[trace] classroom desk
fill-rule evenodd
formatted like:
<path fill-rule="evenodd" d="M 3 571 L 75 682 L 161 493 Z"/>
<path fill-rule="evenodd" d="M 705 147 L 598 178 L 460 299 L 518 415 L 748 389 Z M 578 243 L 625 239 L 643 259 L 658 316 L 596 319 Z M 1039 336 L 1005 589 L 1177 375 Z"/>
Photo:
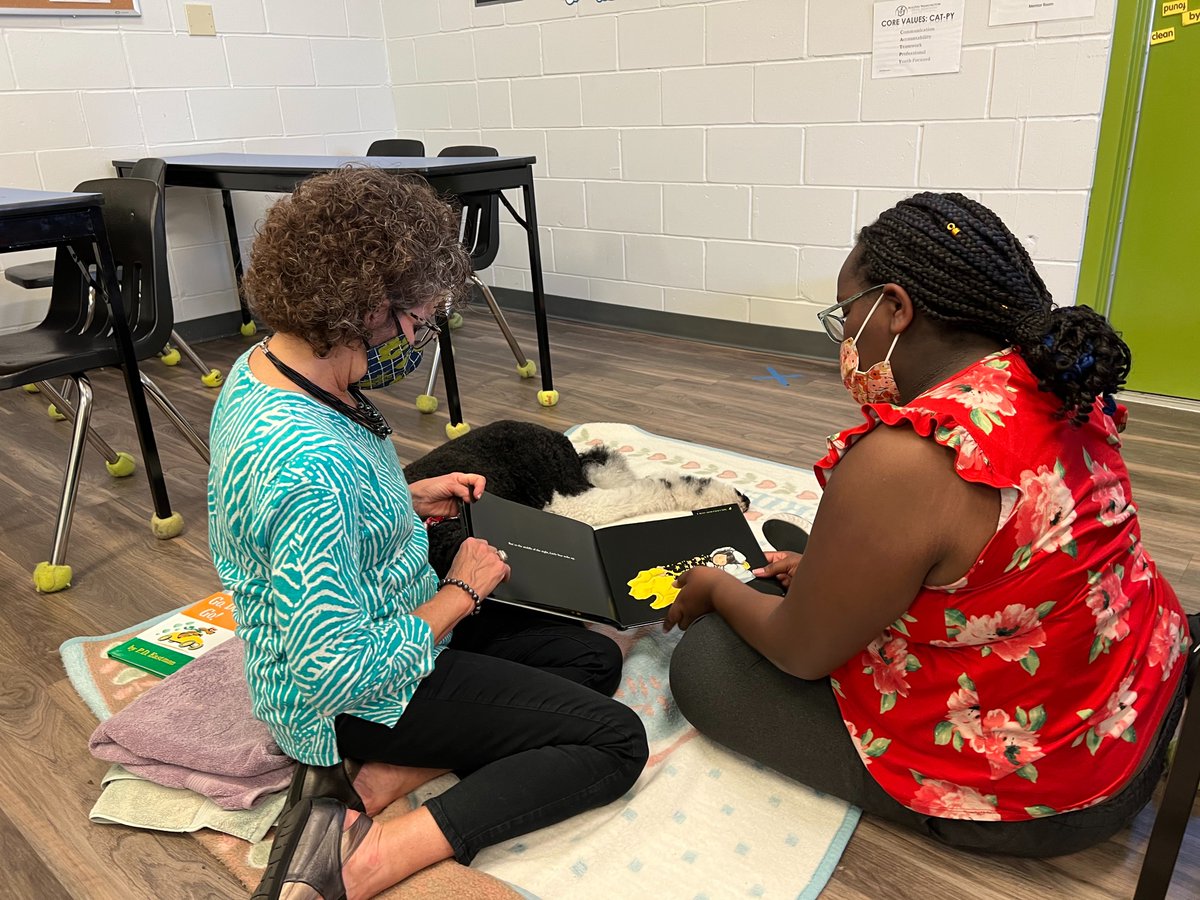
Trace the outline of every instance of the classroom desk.
<path fill-rule="evenodd" d="M 165 157 L 167 186 L 216 189 L 221 191 L 244 326 L 251 321 L 240 286 L 243 269 L 230 193 L 234 190 L 265 192 L 289 192 L 303 179 L 348 165 L 366 165 L 402 174 L 419 174 L 441 193 L 462 197 L 474 194 L 496 194 L 508 189 L 521 189 L 525 216 L 521 218 L 502 196 L 507 207 L 527 234 L 543 396 L 554 398 L 552 372 L 533 183 L 534 157 L 407 157 L 321 156 L 283 154 L 216 153 Z M 445 372 L 452 424 L 461 423 L 456 386 L 450 401 L 453 365 L 448 328 L 442 331 L 443 366 L 449 357 L 450 367 Z M 136 160 L 113 160 L 113 164 L 120 176 L 128 175 Z"/>
<path fill-rule="evenodd" d="M 88 275 L 97 298 L 107 306 L 111 317 L 113 337 L 119 355 L 156 515 L 165 520 L 172 515 L 127 317 L 115 275 L 115 267 L 102 216 L 103 195 L 93 193 L 68 193 L 35 191 L 0 187 L 0 253 L 54 247 L 73 247 L 80 258 L 96 260 L 95 275 Z"/>

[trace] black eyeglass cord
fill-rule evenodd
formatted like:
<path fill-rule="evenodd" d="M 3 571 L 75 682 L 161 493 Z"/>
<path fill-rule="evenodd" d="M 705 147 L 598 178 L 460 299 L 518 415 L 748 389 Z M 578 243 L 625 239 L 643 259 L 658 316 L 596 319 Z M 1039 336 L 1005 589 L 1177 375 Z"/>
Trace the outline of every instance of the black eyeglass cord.
<path fill-rule="evenodd" d="M 335 395 L 323 389 L 278 359 L 268 348 L 268 341 L 264 340 L 259 346 L 265 356 L 279 372 L 307 393 L 371 432 L 381 439 L 386 439 L 393 431 L 381 413 L 363 394 L 358 388 L 352 385 L 348 389 L 356 401 L 357 407 L 352 407 Z"/>

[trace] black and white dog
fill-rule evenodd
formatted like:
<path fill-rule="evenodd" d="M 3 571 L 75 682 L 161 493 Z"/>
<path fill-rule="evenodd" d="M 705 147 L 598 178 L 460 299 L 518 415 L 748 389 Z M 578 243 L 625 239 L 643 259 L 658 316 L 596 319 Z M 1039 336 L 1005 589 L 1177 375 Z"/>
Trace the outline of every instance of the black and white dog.
<path fill-rule="evenodd" d="M 602 445 L 579 454 L 567 436 L 535 423 L 503 420 L 475 429 L 440 446 L 405 467 L 408 483 L 457 471 L 482 474 L 487 480 L 487 491 L 500 497 L 598 526 L 639 515 L 694 510 L 736 502 L 745 510 L 750 506 L 747 498 L 733 487 L 710 479 L 689 476 L 639 477 L 633 473 L 623 455 Z M 466 534 L 460 519 L 450 519 L 430 526 L 430 562 L 442 577 Z"/>

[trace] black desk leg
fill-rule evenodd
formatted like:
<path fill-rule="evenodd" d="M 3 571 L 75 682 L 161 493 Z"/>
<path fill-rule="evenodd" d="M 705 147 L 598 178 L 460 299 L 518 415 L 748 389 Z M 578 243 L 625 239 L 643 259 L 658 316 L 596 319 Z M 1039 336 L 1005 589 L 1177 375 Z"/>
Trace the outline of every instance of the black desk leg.
<path fill-rule="evenodd" d="M 114 339 L 123 362 L 122 368 L 153 503 L 156 520 L 153 524 L 156 536 L 165 538 L 177 535 L 182 528 L 182 522 L 173 518 L 172 512 L 134 349 L 115 271 L 115 263 L 101 223 L 92 247 L 98 264 L 97 288 L 101 301 L 107 305 L 110 311 Z M 98 218 L 100 214 L 98 207 L 94 213 Z"/>
<path fill-rule="evenodd" d="M 1171 882 L 1181 844 L 1186 833 L 1200 779 L 1200 673 L 1198 673 L 1190 691 L 1174 757 L 1154 823 L 1133 900 L 1160 900 L 1165 897 Z"/>
<path fill-rule="evenodd" d="M 235 278 L 235 284 L 242 320 L 241 330 L 243 335 L 252 336 L 256 330 L 246 302 L 242 287 L 243 269 L 235 217 L 230 190 L 221 190 L 222 201 L 227 229 Z"/>
<path fill-rule="evenodd" d="M 453 438 L 460 436 L 468 430 L 463 424 L 463 419 L 451 340 L 451 329 L 447 327 L 442 327 L 439 337 L 439 345 L 441 353 L 441 365 L 445 386 L 449 416 L 450 420 L 446 430 L 448 437 Z"/>
<path fill-rule="evenodd" d="M 545 303 L 545 297 L 533 184 L 531 172 L 529 179 L 522 187 L 525 212 L 527 237 L 530 257 L 530 266 L 542 385 L 538 398 L 542 406 L 554 406 L 558 400 L 558 394 L 554 391 Z"/>

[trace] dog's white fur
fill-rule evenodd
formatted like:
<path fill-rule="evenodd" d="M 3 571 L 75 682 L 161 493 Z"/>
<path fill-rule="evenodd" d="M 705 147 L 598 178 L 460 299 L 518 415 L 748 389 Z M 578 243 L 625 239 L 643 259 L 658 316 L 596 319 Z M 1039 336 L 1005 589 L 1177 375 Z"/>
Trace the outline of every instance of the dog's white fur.
<path fill-rule="evenodd" d="M 688 511 L 733 503 L 744 505 L 744 499 L 732 486 L 706 478 L 637 476 L 632 470 L 626 458 L 617 452 L 601 463 L 590 462 L 585 465 L 585 476 L 595 487 L 575 496 L 563 496 L 556 492 L 545 509 L 550 512 L 579 520 L 596 527 L 636 516 Z"/>

